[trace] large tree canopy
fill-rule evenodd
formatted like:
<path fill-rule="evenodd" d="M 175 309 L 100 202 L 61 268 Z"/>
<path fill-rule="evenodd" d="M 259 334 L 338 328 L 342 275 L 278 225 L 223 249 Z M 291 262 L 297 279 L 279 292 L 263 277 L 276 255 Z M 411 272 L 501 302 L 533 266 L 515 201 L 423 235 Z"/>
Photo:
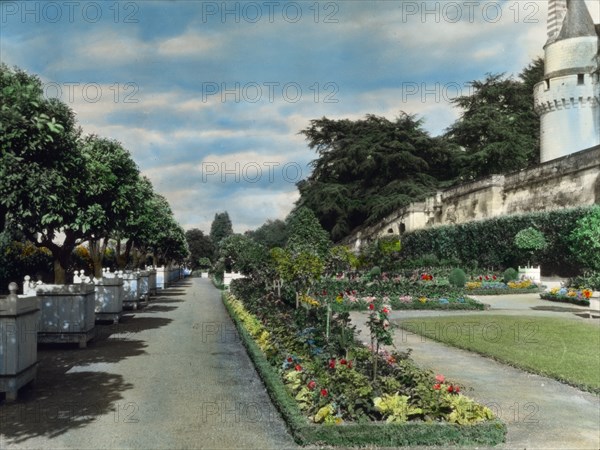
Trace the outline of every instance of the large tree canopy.
<path fill-rule="evenodd" d="M 297 184 L 301 195 L 298 205 L 308 207 L 313 210 L 323 227 L 329 232 L 334 240 L 341 239 L 354 228 L 365 223 L 373 223 L 395 210 L 431 193 L 444 181 L 451 180 L 454 174 L 452 167 L 453 155 L 451 149 L 444 140 L 431 137 L 422 127 L 422 121 L 410 115 L 403 113 L 393 121 L 370 114 L 359 120 L 333 120 L 325 118 L 313 120 L 308 128 L 300 131 L 308 139 L 309 147 L 316 150 L 319 157 L 312 162 L 313 171 L 308 179 Z"/>
<path fill-rule="evenodd" d="M 446 137 L 450 142 L 459 146 L 464 150 L 460 155 L 458 161 L 462 180 L 467 181 L 493 174 L 499 174 L 521 169 L 539 161 L 539 145 L 540 121 L 533 107 L 533 86 L 543 79 L 543 60 L 537 58 L 519 75 L 520 81 L 500 74 L 488 74 L 484 81 L 471 81 L 472 94 L 455 98 L 454 103 L 463 110 L 461 117 L 447 131 Z"/>

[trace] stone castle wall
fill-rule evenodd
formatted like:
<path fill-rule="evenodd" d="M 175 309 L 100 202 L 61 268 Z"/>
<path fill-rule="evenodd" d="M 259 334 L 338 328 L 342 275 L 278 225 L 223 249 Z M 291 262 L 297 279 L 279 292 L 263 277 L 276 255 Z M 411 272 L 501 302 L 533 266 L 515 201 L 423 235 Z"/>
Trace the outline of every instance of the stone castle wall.
<path fill-rule="evenodd" d="M 439 192 L 422 202 L 414 203 L 388 216 L 378 224 L 358 231 L 346 239 L 345 243 L 357 249 L 362 245 L 379 237 L 394 235 L 434 226 L 457 224 L 500 216 L 553 210 L 595 204 L 600 204 L 600 145 L 593 148 L 575 153 L 562 158 L 556 159 L 529 169 L 504 175 L 496 175 Z"/>

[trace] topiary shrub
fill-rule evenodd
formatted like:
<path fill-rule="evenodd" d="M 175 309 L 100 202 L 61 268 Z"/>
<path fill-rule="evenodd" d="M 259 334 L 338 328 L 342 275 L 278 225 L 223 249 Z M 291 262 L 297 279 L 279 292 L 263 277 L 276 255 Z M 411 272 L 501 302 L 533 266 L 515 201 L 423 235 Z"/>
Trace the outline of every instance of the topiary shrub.
<path fill-rule="evenodd" d="M 467 278 L 465 273 L 462 269 L 458 268 L 454 268 L 450 273 L 448 278 L 451 285 L 457 287 L 461 288 L 464 287 Z"/>
<path fill-rule="evenodd" d="M 519 276 L 517 270 L 513 268 L 509 268 L 504 271 L 503 276 L 504 282 L 507 283 L 511 281 L 515 281 L 518 280 Z"/>
<path fill-rule="evenodd" d="M 369 275 L 369 277 L 372 279 L 381 275 L 381 271 L 380 267 L 376 266 L 375 266 L 370 270 Z"/>
<path fill-rule="evenodd" d="M 533 261 L 535 265 L 534 257 L 538 255 L 536 254 L 547 247 L 547 242 L 542 232 L 533 227 L 528 227 L 521 230 L 515 235 L 514 242 L 516 247 L 520 250 L 524 251 L 529 256 L 528 265 Z"/>

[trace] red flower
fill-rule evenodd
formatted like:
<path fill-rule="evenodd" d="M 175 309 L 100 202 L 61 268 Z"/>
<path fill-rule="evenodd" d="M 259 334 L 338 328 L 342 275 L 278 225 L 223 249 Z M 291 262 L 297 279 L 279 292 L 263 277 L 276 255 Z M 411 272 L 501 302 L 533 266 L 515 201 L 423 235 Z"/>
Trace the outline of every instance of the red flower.
<path fill-rule="evenodd" d="M 459 386 L 454 386 L 454 391 L 455 393 L 459 393 L 460 389 Z"/>
<path fill-rule="evenodd" d="M 298 364 L 295 366 L 295 370 L 299 372 L 302 371 L 302 366 Z"/>
<path fill-rule="evenodd" d="M 448 385 L 447 391 L 450 393 L 452 393 L 454 389 L 452 385 L 450 385 L 449 387 Z"/>
<path fill-rule="evenodd" d="M 349 361 L 347 365 L 349 367 L 347 368 L 352 368 L 353 363 L 351 362 L 353 361 Z"/>
<path fill-rule="evenodd" d="M 497 280 L 497 276 L 495 275 L 494 274 L 492 278 L 494 279 L 492 280 Z"/>
<path fill-rule="evenodd" d="M 322 293 L 322 295 L 327 295 L 327 291 L 325 290 L 323 290 Z"/>
<path fill-rule="evenodd" d="M 320 393 L 321 395 L 321 396 L 325 397 L 329 394 L 328 393 L 327 389 L 321 389 Z"/>
<path fill-rule="evenodd" d="M 309 390 L 313 390 L 316 386 L 316 382 L 313 380 L 311 380 L 307 385 L 307 386 Z"/>
<path fill-rule="evenodd" d="M 329 368 L 334 369 L 336 364 L 336 360 L 335 359 L 331 359 L 329 362 Z"/>
<path fill-rule="evenodd" d="M 481 276 L 479 276 L 479 280 L 482 281 L 483 279 L 483 277 Z"/>
<path fill-rule="evenodd" d="M 368 307 L 369 307 L 370 310 L 374 310 L 374 304 L 372 303 L 370 303 Z"/>
<path fill-rule="evenodd" d="M 290 357 L 288 357 L 287 360 L 288 363 L 290 363 L 294 360 Z"/>
<path fill-rule="evenodd" d="M 488 282 L 489 280 L 489 276 L 487 275 L 486 274 L 485 278 Z"/>
<path fill-rule="evenodd" d="M 434 390 L 440 390 L 441 387 L 440 384 L 435 384 L 433 387 Z"/>
<path fill-rule="evenodd" d="M 348 364 L 347 363 L 346 359 L 341 359 L 340 362 L 340 364 L 344 365 Z"/>
<path fill-rule="evenodd" d="M 390 312 L 388 308 L 384 308 L 383 307 L 382 312 L 386 314 Z"/>

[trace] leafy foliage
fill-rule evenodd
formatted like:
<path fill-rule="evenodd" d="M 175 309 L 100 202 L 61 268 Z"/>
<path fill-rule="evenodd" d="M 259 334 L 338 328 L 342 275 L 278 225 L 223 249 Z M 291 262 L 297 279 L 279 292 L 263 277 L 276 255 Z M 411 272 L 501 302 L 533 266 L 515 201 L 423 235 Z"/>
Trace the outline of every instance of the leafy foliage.
<path fill-rule="evenodd" d="M 210 266 L 210 260 L 214 255 L 214 246 L 210 238 L 204 234 L 202 230 L 195 228 L 185 231 L 185 236 L 190 252 L 190 256 L 189 258 L 191 269 L 194 270 L 198 268 L 202 265 L 206 267 L 206 262 L 203 258 L 208 258 L 208 266 Z"/>
<path fill-rule="evenodd" d="M 577 221 L 576 225 L 569 236 L 570 249 L 583 267 L 591 269 L 600 273 L 600 206 L 596 205 L 583 217 Z"/>
<path fill-rule="evenodd" d="M 313 171 L 309 178 L 298 185 L 301 197 L 297 205 L 308 207 L 313 210 L 324 228 L 331 234 L 332 239 L 339 240 L 356 227 L 364 223 L 374 223 L 394 210 L 430 193 L 438 187 L 440 180 L 452 179 L 451 150 L 443 140 L 430 137 L 422 128 L 422 122 L 403 112 L 396 120 L 391 121 L 383 117 L 368 115 L 359 121 L 322 119 L 312 120 L 309 127 L 301 131 L 308 141 L 310 148 L 317 150 L 318 158 L 312 162 Z"/>
<path fill-rule="evenodd" d="M 216 213 L 212 223 L 211 224 L 210 234 L 209 235 L 211 240 L 218 251 L 220 241 L 225 238 L 233 234 L 233 229 L 231 220 L 227 211 L 219 213 Z"/>

